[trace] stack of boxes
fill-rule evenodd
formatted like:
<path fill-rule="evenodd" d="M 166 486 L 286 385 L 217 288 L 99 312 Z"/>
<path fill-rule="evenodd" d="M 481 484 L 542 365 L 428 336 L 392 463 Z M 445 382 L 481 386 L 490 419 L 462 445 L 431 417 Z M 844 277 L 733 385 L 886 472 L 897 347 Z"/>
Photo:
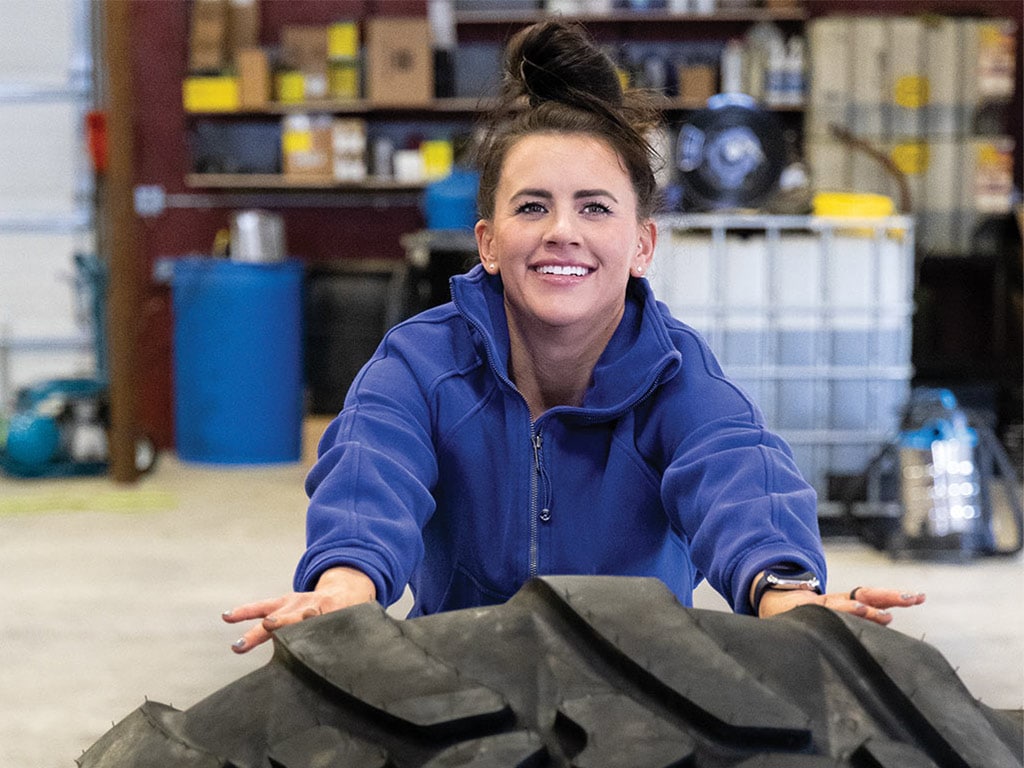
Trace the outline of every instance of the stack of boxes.
<path fill-rule="evenodd" d="M 285 177 L 305 183 L 364 182 L 368 175 L 368 133 L 366 121 L 357 117 L 335 117 L 332 112 L 345 110 L 344 102 L 364 98 L 369 106 L 412 107 L 429 104 L 434 99 L 434 72 L 430 25 L 426 17 L 371 17 L 362 21 L 347 19 L 324 25 L 282 25 L 278 47 L 266 48 L 258 44 L 259 7 L 255 0 L 193 0 L 191 5 L 189 75 L 183 84 L 183 99 L 186 112 L 268 111 L 275 105 L 293 105 L 281 120 L 281 170 Z M 414 179 L 407 174 L 400 181 L 416 183 L 445 175 L 451 170 L 451 144 L 446 141 L 449 159 L 442 174 L 437 172 L 438 141 L 426 141 L 423 148 L 410 151 L 425 154 Z M 373 171 L 379 179 L 391 179 L 396 168 L 392 158 Z M 360 41 L 360 26 L 366 37 L 365 52 Z M 396 144 L 391 138 L 381 137 L 380 144 Z"/>
<path fill-rule="evenodd" d="M 1011 212 L 1013 139 L 1006 134 L 1006 114 L 1014 93 L 1015 29 L 1013 20 L 933 17 L 869 17 L 839 16 L 814 19 L 807 24 L 812 72 L 805 132 L 806 155 L 816 191 L 852 191 L 885 194 L 905 206 L 894 171 L 906 178 L 910 210 L 917 218 L 918 245 L 925 252 L 940 254 L 971 254 L 978 230 L 989 217 Z M 888 158 L 887 167 L 835 135 L 833 124 Z"/>

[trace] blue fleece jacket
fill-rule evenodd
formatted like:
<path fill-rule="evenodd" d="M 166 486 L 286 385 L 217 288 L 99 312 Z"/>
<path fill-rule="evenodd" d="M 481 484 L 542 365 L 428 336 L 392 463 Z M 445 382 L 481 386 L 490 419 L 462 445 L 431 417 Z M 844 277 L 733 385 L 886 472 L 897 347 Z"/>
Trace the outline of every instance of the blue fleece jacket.
<path fill-rule="evenodd" d="M 692 589 L 704 578 L 740 613 L 751 612 L 748 597 L 753 577 L 767 566 L 789 563 L 815 572 L 824 585 L 825 565 L 818 529 L 814 491 L 799 474 L 787 445 L 766 428 L 758 408 L 725 376 L 703 339 L 656 301 L 646 280 L 630 279 L 624 316 L 598 363 L 581 407 L 554 407 L 534 421 L 508 374 L 509 344 L 501 281 L 478 267 L 451 280 L 453 302 L 426 311 L 391 329 L 352 385 L 344 407 L 320 440 L 319 459 L 308 476 L 307 548 L 296 570 L 295 589 L 310 590 L 323 570 L 341 564 L 361 569 L 376 583 L 378 599 L 386 605 L 398 599 L 409 582 L 416 598 L 412 616 L 505 601 L 530 577 L 540 574 L 642 575 L 661 578 L 684 605 L 692 605 Z"/>

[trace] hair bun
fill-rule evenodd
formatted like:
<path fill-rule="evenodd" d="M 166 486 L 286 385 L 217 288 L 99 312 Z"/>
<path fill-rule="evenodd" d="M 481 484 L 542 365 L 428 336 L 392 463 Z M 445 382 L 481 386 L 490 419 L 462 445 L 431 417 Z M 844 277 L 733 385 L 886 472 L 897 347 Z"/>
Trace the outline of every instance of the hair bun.
<path fill-rule="evenodd" d="M 577 25 L 569 25 L 559 21 L 545 21 L 526 28 L 513 37 L 507 49 L 504 63 L 506 97 L 526 97 L 533 108 L 546 101 L 554 101 L 593 110 L 597 102 L 606 109 L 620 107 L 623 101 L 623 91 L 614 63 L 594 45 L 585 31 Z"/>

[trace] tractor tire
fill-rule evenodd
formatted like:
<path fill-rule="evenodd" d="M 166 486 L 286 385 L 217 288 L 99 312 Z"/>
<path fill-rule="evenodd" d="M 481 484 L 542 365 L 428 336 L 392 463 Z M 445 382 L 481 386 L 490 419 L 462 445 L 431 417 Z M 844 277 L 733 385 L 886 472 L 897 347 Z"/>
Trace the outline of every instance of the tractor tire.
<path fill-rule="evenodd" d="M 547 577 L 530 581 L 508 603 L 406 620 L 393 619 L 377 604 L 365 604 L 289 626 L 275 633 L 272 661 L 184 711 L 148 701 L 105 734 L 78 760 L 81 768 L 328 768 L 509 768 L 666 768 L 670 766 L 760 768 L 1020 768 L 1024 763 L 1024 725 L 1019 714 L 991 709 L 974 699 L 937 649 L 859 618 L 808 605 L 769 620 L 682 607 L 657 580 L 625 577 Z"/>

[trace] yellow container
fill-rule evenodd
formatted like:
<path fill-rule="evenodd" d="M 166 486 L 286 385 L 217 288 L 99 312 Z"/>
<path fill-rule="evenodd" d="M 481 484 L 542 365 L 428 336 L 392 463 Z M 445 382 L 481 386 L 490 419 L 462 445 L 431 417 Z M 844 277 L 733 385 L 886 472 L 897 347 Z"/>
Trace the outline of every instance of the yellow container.
<path fill-rule="evenodd" d="M 329 95 L 336 99 L 358 99 L 361 94 L 360 80 L 361 70 L 358 59 L 352 58 L 348 59 L 339 59 L 330 61 L 328 65 L 328 79 Z"/>
<path fill-rule="evenodd" d="M 224 112 L 237 111 L 240 107 L 240 91 L 238 78 L 234 76 L 189 76 L 182 82 L 184 108 L 188 112 Z"/>
<path fill-rule="evenodd" d="M 894 215 L 894 206 L 890 197 L 866 193 L 824 192 L 815 195 L 813 199 L 813 211 L 815 216 L 830 217 L 859 218 L 879 218 Z"/>
<path fill-rule="evenodd" d="M 428 181 L 442 179 L 450 175 L 454 164 L 453 151 L 453 144 L 447 140 L 426 140 L 420 144 L 420 153 L 425 177 Z"/>
<path fill-rule="evenodd" d="M 815 195 L 812 202 L 814 216 L 827 218 L 869 221 L 873 219 L 882 219 L 895 215 L 893 200 L 886 196 L 868 193 L 834 192 L 822 192 Z M 871 238 L 877 233 L 869 226 L 852 226 L 835 230 L 840 234 L 851 237 Z M 886 230 L 886 236 L 896 239 L 901 239 L 905 232 L 902 228 L 894 228 Z"/>
<path fill-rule="evenodd" d="M 299 71 L 290 70 L 277 73 L 275 77 L 275 90 L 277 101 L 290 104 L 303 103 L 305 99 L 305 75 Z"/>
<path fill-rule="evenodd" d="M 354 21 L 340 21 L 330 25 L 328 29 L 328 59 L 358 57 L 360 44 L 358 29 L 358 24 Z"/>

